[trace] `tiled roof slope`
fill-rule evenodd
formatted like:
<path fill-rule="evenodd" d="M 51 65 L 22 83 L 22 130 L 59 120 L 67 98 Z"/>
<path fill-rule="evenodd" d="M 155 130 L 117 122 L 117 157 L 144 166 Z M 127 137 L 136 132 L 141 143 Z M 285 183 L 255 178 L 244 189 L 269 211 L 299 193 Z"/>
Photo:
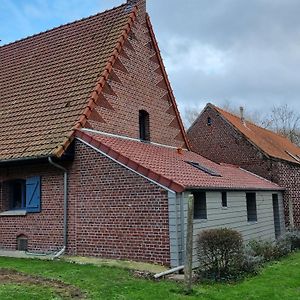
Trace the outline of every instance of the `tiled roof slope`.
<path fill-rule="evenodd" d="M 286 138 L 269 130 L 260 127 L 250 122 L 246 121 L 242 122 L 241 118 L 211 104 L 207 105 L 216 110 L 221 116 L 234 126 L 234 128 L 240 132 L 250 141 L 257 147 L 263 151 L 267 155 L 272 157 L 296 163 L 300 163 L 300 148 L 298 147 Z"/>
<path fill-rule="evenodd" d="M 147 143 L 124 138 L 115 137 L 110 135 L 97 133 L 87 130 L 77 130 L 75 134 L 77 138 L 81 140 L 117 161 L 146 177 L 168 188 L 177 192 L 181 192 L 186 189 L 192 188 L 215 189 L 259 190 L 282 190 L 279 186 L 267 180 L 234 166 L 215 163 L 195 153 L 185 150 L 178 150 L 174 148 Z M 190 165 L 185 161 L 190 161 L 198 163 L 202 166 L 216 172 L 222 176 L 213 176 Z"/>
<path fill-rule="evenodd" d="M 0 161 L 62 154 L 62 146 L 70 135 L 70 131 L 79 120 L 88 104 L 89 99 L 108 63 L 113 64 L 112 55 L 117 46 L 122 46 L 120 39 L 132 21 L 132 15 L 136 9 L 125 4 L 116 8 L 79 21 L 62 26 L 40 34 L 0 47 Z"/>

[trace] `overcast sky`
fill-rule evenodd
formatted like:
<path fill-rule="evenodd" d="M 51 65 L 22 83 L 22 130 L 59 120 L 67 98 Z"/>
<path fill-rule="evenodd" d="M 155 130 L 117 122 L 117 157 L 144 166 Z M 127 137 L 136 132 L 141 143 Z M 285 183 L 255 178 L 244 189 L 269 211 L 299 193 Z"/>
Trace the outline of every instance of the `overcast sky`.
<path fill-rule="evenodd" d="M 196 107 L 200 109 L 209 101 L 219 106 L 228 101 L 237 106 L 243 105 L 250 110 L 266 111 L 276 104 L 288 104 L 300 113 L 300 0 L 294 0 L 148 0 L 148 9 L 176 98 L 180 109 L 183 114 L 185 107 Z M 0 0 L 0 33 L 1 45 L 107 9 L 125 2 L 121 0 Z"/>

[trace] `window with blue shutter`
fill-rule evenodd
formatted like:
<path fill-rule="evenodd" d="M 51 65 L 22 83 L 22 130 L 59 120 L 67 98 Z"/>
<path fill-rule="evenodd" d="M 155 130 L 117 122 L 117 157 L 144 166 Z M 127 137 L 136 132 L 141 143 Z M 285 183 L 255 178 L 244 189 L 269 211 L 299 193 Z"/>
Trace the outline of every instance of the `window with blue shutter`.
<path fill-rule="evenodd" d="M 35 213 L 41 211 L 41 176 L 36 176 L 25 179 L 17 179 L 11 180 L 4 182 L 5 197 L 7 197 L 7 201 L 5 203 L 4 209 L 18 211 L 23 211 Z"/>
<path fill-rule="evenodd" d="M 41 204 L 41 185 L 40 183 L 41 181 L 39 176 L 35 176 L 37 177 L 33 177 L 26 179 L 26 210 L 29 212 L 40 212 Z"/>

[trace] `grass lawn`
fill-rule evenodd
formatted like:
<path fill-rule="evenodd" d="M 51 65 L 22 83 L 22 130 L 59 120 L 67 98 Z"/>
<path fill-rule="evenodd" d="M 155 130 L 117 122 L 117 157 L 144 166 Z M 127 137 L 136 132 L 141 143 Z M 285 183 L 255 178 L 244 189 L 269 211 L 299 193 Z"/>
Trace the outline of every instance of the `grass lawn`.
<path fill-rule="evenodd" d="M 300 251 L 279 262 L 272 264 L 265 268 L 259 276 L 251 278 L 234 285 L 217 284 L 213 285 L 196 285 L 192 297 L 181 294 L 182 287 L 179 283 L 164 281 L 155 282 L 153 281 L 133 278 L 127 270 L 113 267 L 102 267 L 90 265 L 81 265 L 57 261 L 46 261 L 22 259 L 0 258 L 0 269 L 3 275 L 0 271 L 0 299 L 28 300 L 61 299 L 102 299 L 130 300 L 139 299 L 143 300 L 176 299 L 242 300 L 258 299 L 277 300 L 300 299 Z M 83 294 L 76 294 L 76 290 L 81 290 Z M 70 291 L 74 293 L 75 289 L 75 294 L 71 296 Z"/>

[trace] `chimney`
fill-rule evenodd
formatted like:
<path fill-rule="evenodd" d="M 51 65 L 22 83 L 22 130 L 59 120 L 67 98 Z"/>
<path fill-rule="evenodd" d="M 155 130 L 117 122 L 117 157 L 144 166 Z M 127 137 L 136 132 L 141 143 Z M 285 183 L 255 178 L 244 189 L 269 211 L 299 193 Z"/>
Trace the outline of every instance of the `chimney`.
<path fill-rule="evenodd" d="M 241 105 L 240 110 L 240 114 L 241 122 L 245 125 L 244 110 L 244 109 Z"/>
<path fill-rule="evenodd" d="M 146 0 L 127 0 L 127 5 L 132 7 L 134 6 L 138 6 L 138 13 L 139 15 L 144 14 L 146 14 Z"/>

